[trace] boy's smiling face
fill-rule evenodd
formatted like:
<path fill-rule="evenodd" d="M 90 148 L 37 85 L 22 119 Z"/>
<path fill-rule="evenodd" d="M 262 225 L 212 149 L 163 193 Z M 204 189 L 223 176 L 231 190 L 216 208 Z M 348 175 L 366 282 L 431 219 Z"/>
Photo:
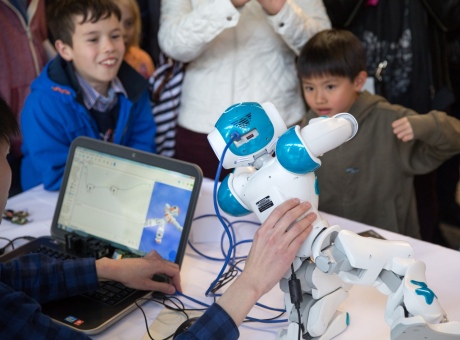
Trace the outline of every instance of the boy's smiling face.
<path fill-rule="evenodd" d="M 367 75 L 366 72 L 361 72 L 352 83 L 349 78 L 345 77 L 333 76 L 327 75 L 309 78 L 302 78 L 302 87 L 304 97 L 309 107 L 319 116 L 327 116 L 331 117 L 336 114 L 349 111 L 351 107 L 356 100 L 358 92 L 359 92 L 364 84 Z"/>
<path fill-rule="evenodd" d="M 56 41 L 56 47 L 61 56 L 68 61 L 72 61 L 77 72 L 96 90 L 101 94 L 106 96 L 110 82 L 115 78 L 122 62 L 125 50 L 120 23 L 118 19 L 114 14 L 109 17 L 98 21 L 94 23 L 90 22 L 81 23 L 82 16 L 75 16 L 75 31 L 72 36 L 72 46 L 67 45 L 60 40 Z"/>

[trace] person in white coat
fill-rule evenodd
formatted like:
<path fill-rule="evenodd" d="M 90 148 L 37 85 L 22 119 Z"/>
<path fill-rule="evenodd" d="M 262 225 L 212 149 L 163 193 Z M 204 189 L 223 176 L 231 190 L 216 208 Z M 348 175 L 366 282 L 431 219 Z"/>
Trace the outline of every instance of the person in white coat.
<path fill-rule="evenodd" d="M 172 58 L 187 64 L 183 85 L 176 140 L 176 158 L 195 163 L 201 167 L 206 178 L 215 178 L 218 160 L 207 140 L 207 134 L 213 130 L 215 123 L 223 112 L 231 105 L 240 102 L 272 102 L 279 111 L 288 126 L 300 123 L 304 117 L 306 110 L 295 68 L 295 59 L 303 45 L 316 33 L 324 29 L 330 28 L 330 21 L 324 6 L 321 0 L 167 0 L 162 2 L 159 34 L 158 38 L 161 49 Z"/>

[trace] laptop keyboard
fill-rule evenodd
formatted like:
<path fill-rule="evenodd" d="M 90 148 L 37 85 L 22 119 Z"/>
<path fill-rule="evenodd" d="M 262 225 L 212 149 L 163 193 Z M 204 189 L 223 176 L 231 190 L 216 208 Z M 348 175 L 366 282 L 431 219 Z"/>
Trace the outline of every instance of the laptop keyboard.
<path fill-rule="evenodd" d="M 135 291 L 133 288 L 129 288 L 118 282 L 112 281 L 104 281 L 100 282 L 100 286 L 98 290 L 86 293 L 85 295 L 103 302 L 107 303 L 111 305 L 115 305 L 123 299 Z"/>
<path fill-rule="evenodd" d="M 36 249 L 31 252 L 34 253 L 40 253 L 48 256 L 51 257 L 62 260 L 72 259 L 76 259 L 76 257 L 68 254 L 66 254 L 58 250 L 54 249 L 41 245 Z"/>
<path fill-rule="evenodd" d="M 133 288 L 129 288 L 118 282 L 112 281 L 99 281 L 99 287 L 97 290 L 81 294 L 89 297 L 108 304 L 112 305 L 116 304 L 135 291 Z M 72 259 L 76 259 L 77 257 L 61 252 L 61 251 L 44 246 L 41 245 L 35 250 L 31 252 L 36 253 L 40 253 L 54 258 L 63 260 Z"/>

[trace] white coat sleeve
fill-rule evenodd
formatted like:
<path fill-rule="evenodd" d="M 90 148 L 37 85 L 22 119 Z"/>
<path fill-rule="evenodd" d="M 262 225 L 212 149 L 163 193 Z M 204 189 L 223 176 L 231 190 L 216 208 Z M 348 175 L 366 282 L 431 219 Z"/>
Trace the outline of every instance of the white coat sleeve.
<path fill-rule="evenodd" d="M 239 11 L 233 6 L 230 0 L 204 0 L 198 5 L 193 7 L 190 0 L 162 0 L 160 26 L 158 37 L 159 44 L 163 52 L 174 59 L 186 63 L 192 61 L 197 57 L 206 49 L 207 45 L 211 41 L 224 30 L 237 25 L 240 15 Z"/>
<path fill-rule="evenodd" d="M 279 13 L 273 16 L 267 16 L 267 18 L 275 30 L 283 39 L 288 46 L 298 55 L 303 46 L 313 35 L 322 30 L 331 28 L 331 23 L 326 11 L 324 4 L 321 0 L 287 0 Z"/>

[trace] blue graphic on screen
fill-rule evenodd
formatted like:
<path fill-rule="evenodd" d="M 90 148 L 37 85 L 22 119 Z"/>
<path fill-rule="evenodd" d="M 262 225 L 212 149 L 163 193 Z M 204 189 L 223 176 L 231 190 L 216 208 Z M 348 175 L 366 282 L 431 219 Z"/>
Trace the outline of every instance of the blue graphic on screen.
<path fill-rule="evenodd" d="M 146 252 L 156 250 L 163 258 L 175 262 L 177 251 L 179 245 L 191 195 L 191 191 L 182 189 L 172 186 L 157 182 L 154 187 L 147 214 L 146 221 L 141 238 L 139 249 Z"/>

